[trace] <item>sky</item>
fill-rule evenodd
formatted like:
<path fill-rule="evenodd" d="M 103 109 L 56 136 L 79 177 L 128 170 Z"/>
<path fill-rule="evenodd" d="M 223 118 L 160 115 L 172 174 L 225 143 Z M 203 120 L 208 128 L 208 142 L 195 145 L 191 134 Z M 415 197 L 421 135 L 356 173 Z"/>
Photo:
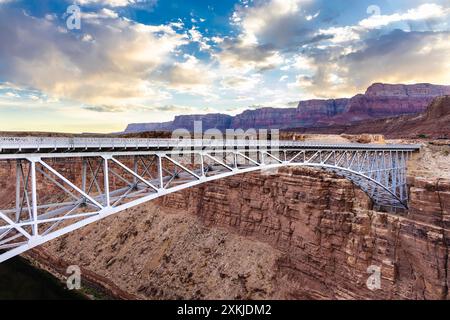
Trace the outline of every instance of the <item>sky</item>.
<path fill-rule="evenodd" d="M 170 121 L 175 115 L 215 113 L 238 114 L 244 110 L 265 107 L 291 107 L 303 99 L 348 97 L 362 92 L 373 82 L 450 84 L 450 0 L 180 0 L 80 0 L 76 1 L 54 0 L 0 0 L 0 131 L 120 132 L 130 123 Z"/>

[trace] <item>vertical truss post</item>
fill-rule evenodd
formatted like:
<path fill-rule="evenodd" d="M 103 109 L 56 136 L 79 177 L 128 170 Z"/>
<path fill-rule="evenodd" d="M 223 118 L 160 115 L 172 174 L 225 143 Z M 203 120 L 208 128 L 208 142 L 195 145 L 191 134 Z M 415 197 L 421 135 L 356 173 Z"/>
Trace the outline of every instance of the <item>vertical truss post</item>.
<path fill-rule="evenodd" d="M 159 179 L 160 189 L 164 189 L 163 176 L 162 160 L 162 156 L 159 154 L 157 155 L 158 159 L 158 175 Z"/>
<path fill-rule="evenodd" d="M 376 167 L 375 165 L 377 171 L 376 174 L 376 181 L 380 182 L 382 181 L 381 178 L 381 162 L 380 160 L 381 156 L 380 157 L 381 152 L 377 152 L 376 157 Z"/>
<path fill-rule="evenodd" d="M 137 175 L 138 173 L 138 158 L 137 156 L 133 156 L 133 170 Z M 136 186 L 137 186 L 138 180 L 136 176 L 133 176 L 133 185 Z"/>
<path fill-rule="evenodd" d="M 86 192 L 87 176 L 87 162 L 85 158 L 83 158 L 82 161 L 82 188 L 83 192 Z"/>
<path fill-rule="evenodd" d="M 37 237 L 38 235 L 38 220 L 37 199 L 37 193 L 36 172 L 36 160 L 34 159 L 29 159 L 30 163 L 31 177 L 32 199 L 32 217 L 33 223 L 32 228 L 33 232 L 33 236 Z"/>
<path fill-rule="evenodd" d="M 15 221 L 16 223 L 19 222 L 20 218 L 21 210 L 21 178 L 20 174 L 21 170 L 21 166 L 20 161 L 22 160 L 16 160 L 16 196 L 15 205 L 16 203 Z"/>
<path fill-rule="evenodd" d="M 392 185 L 393 192 L 394 194 L 398 194 L 397 191 L 398 184 L 398 180 L 400 172 L 398 168 L 398 161 L 397 163 L 398 155 L 398 151 L 395 152 L 395 157 L 391 150 L 391 166 L 392 170 L 391 172 L 392 176 L 392 180 L 393 186 Z M 400 198 L 402 201 L 402 196 L 400 193 Z"/>
<path fill-rule="evenodd" d="M 401 158 L 400 163 L 402 175 L 401 176 L 401 183 L 403 191 L 402 194 L 402 200 L 407 201 L 408 199 L 408 192 L 406 184 L 406 163 L 405 152 L 403 151 L 401 151 Z"/>
<path fill-rule="evenodd" d="M 202 152 L 199 153 L 200 157 L 201 173 L 201 177 L 203 177 L 204 179 L 205 175 L 205 171 L 204 160 L 204 156 Z"/>
<path fill-rule="evenodd" d="M 105 205 L 106 207 L 110 207 L 110 194 L 109 175 L 108 157 L 103 157 L 103 161 L 104 167 L 103 166 L 104 176 L 104 183 L 105 201 Z"/>
<path fill-rule="evenodd" d="M 384 180 L 384 184 L 389 190 L 389 176 L 388 165 L 386 159 L 387 156 L 384 150 L 383 153 L 383 164 Z"/>

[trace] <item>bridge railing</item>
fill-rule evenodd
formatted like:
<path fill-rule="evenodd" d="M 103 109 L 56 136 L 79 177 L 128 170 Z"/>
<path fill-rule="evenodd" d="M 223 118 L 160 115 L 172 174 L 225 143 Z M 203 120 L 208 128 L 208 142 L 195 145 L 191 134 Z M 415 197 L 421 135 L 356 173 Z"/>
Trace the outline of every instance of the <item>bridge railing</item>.
<path fill-rule="evenodd" d="M 0 137 L 0 148 L 5 149 L 17 149 L 64 148 L 100 148 L 104 147 L 113 148 L 152 147 L 193 147 L 191 146 L 205 147 L 249 146 L 274 145 L 277 141 L 257 140 L 224 140 L 202 139 L 144 139 L 140 138 L 136 139 L 120 138 L 57 138 L 35 137 Z"/>
<path fill-rule="evenodd" d="M 31 149 L 35 150 L 46 149 L 104 149 L 102 148 L 115 149 L 148 148 L 190 148 L 194 147 L 201 148 L 227 148 L 240 147 L 259 148 L 270 147 L 275 148 L 279 147 L 288 148 L 339 148 L 362 149 L 391 149 L 416 150 L 421 147 L 417 145 L 372 144 L 359 144 L 355 143 L 343 144 L 334 144 L 318 142 L 307 142 L 288 140 L 265 140 L 247 139 L 225 140 L 203 139 L 147 139 L 139 138 L 135 139 L 123 138 L 95 138 L 73 137 L 58 137 L 54 138 L 44 137 L 0 137 L 0 150 L 14 150 Z"/>

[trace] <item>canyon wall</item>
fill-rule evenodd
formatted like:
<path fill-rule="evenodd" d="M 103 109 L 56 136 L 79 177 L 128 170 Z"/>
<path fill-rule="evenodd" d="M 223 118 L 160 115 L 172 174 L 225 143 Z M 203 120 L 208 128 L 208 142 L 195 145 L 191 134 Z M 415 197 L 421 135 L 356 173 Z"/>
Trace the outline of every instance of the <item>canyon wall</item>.
<path fill-rule="evenodd" d="M 232 129 L 265 128 L 269 129 L 310 128 L 334 125 L 347 125 L 357 121 L 383 118 L 401 115 L 423 112 L 435 97 L 450 94 L 450 86 L 446 86 L 427 84 L 403 85 L 396 85 L 376 83 L 369 87 L 365 94 L 360 94 L 348 99 L 310 100 L 300 101 L 297 108 L 263 108 L 252 110 L 247 110 L 233 117 L 223 114 L 191 115 L 184 115 L 176 116 L 174 121 L 159 123 L 152 123 L 130 124 L 124 132 L 137 132 L 157 130 L 171 131 L 181 128 L 192 130 L 194 121 L 203 121 L 203 130 L 214 128 L 221 130 Z"/>
<path fill-rule="evenodd" d="M 346 114 L 330 121 L 329 123 L 340 123 L 347 124 L 350 122 L 370 119 L 385 118 L 394 116 L 424 112 L 429 104 L 437 97 L 450 94 L 450 86 L 440 86 L 427 84 L 405 85 L 375 84 L 368 88 L 364 95 L 358 95 L 354 97 L 348 102 Z"/>
<path fill-rule="evenodd" d="M 448 259 L 450 208 L 450 180 L 439 178 L 410 178 L 411 191 L 410 212 L 405 216 L 373 211 L 370 199 L 350 182 L 337 176 L 308 169 L 291 168 L 273 172 L 245 174 L 206 184 L 164 197 L 106 219 L 48 243 L 34 251 L 33 255 L 47 257 L 43 260 L 78 265 L 99 277 L 109 279 L 120 290 L 134 297 L 145 299 L 201 299 L 205 298 L 238 299 L 449 299 Z M 381 271 L 381 288 L 373 291 L 366 286 L 369 266 L 379 267 Z"/>
<path fill-rule="evenodd" d="M 357 121 L 349 125 L 340 124 L 328 125 L 312 128 L 301 128 L 289 129 L 290 132 L 315 134 L 347 134 L 351 135 L 368 134 L 381 134 L 388 138 L 421 138 L 444 139 L 450 139 L 450 95 L 444 95 L 433 99 L 425 111 L 415 114 L 372 120 Z M 281 136 L 286 134 L 289 132 L 284 132 Z"/>

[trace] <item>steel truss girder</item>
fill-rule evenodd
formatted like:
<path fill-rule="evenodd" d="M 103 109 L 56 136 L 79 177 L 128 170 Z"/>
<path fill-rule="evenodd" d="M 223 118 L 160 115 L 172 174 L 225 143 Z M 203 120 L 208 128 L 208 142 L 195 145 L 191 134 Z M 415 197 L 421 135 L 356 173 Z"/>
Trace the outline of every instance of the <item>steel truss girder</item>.
<path fill-rule="evenodd" d="M 16 182 L 15 208 L 0 209 L 0 250 L 4 251 L 0 256 L 0 263 L 32 248 L 106 217 L 162 196 L 207 182 L 253 171 L 275 169 L 285 166 L 301 166 L 319 168 L 345 177 L 366 192 L 376 205 L 392 208 L 407 208 L 406 166 L 411 151 L 390 150 L 299 149 L 279 150 L 190 150 L 179 152 L 145 152 L 117 153 L 78 154 L 70 156 L 81 168 L 81 187 L 67 177 L 67 173 L 50 163 L 51 155 L 26 157 L 22 159 L 13 159 L 16 163 L 16 179 L 9 179 Z M 37 187 L 44 180 L 63 193 L 64 198 L 54 203 L 39 203 L 42 199 L 42 190 Z M 54 163 L 70 157 L 54 156 Z"/>

